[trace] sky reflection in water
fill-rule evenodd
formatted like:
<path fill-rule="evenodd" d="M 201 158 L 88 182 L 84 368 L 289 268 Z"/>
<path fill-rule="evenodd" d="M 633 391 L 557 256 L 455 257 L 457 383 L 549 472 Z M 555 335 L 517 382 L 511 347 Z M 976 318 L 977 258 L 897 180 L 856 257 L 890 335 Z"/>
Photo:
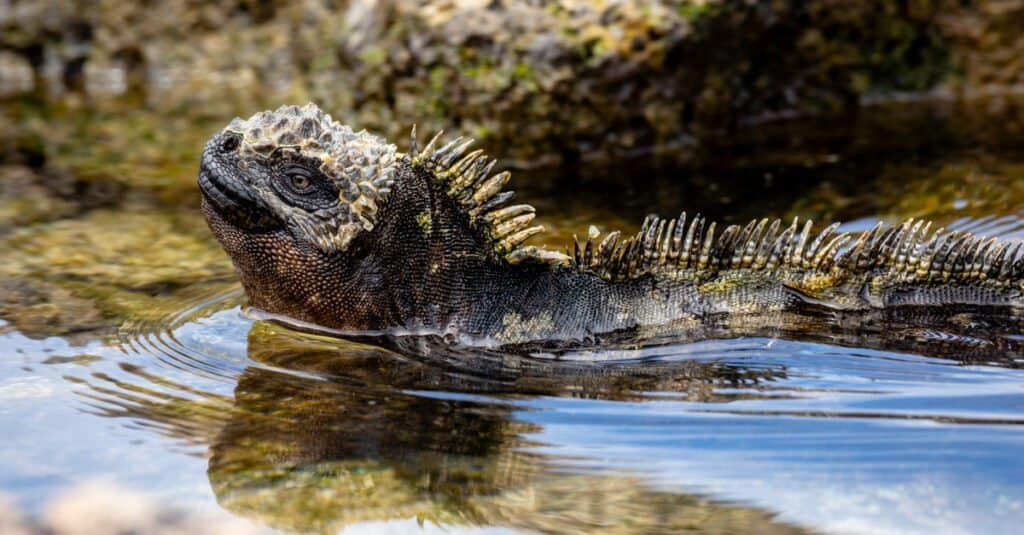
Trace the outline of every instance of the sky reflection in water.
<path fill-rule="evenodd" d="M 1019 453 L 1024 445 L 1022 371 L 1006 366 L 965 365 L 952 360 L 769 338 L 747 338 L 665 346 L 636 353 L 639 363 L 582 365 L 578 361 L 487 355 L 488 366 L 477 367 L 427 344 L 407 354 L 296 333 L 240 314 L 237 290 L 213 294 L 163 322 L 132 325 L 113 344 L 71 348 L 58 339 L 33 341 L 11 332 L 4 336 L 1 427 L 25 429 L 0 449 L 5 470 L 0 488 L 15 489 L 25 506 L 38 509 L 52 491 L 72 481 L 116 474 L 117 481 L 158 492 L 171 502 L 209 509 L 213 497 L 225 510 L 282 530 L 318 530 L 417 517 L 451 526 L 495 525 L 520 530 L 616 529 L 628 533 L 659 526 L 795 531 L 794 524 L 824 530 L 1007 533 L 1024 519 L 1024 490 Z M 24 425 L 25 404 L 31 404 L 37 426 Z M 82 419 L 80 411 L 111 418 Z M 75 383 L 72 395 L 60 382 Z M 494 374 L 495 367 L 520 373 Z"/>

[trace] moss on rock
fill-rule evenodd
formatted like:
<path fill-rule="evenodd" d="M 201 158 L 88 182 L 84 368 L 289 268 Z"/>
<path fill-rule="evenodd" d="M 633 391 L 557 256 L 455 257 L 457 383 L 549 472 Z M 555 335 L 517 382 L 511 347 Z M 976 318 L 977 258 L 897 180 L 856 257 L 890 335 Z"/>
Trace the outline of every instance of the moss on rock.
<path fill-rule="evenodd" d="M 110 0 L 92 3 L 31 0 L 13 3 L 10 15 L 0 19 L 0 67 L 24 79 L 26 64 L 34 69 L 33 87 L 52 98 L 93 108 L 129 99 L 119 110 L 149 109 L 169 117 L 228 117 L 286 101 L 315 100 L 343 121 L 395 137 L 404 137 L 414 120 L 423 131 L 442 127 L 480 135 L 487 143 L 524 164 L 670 145 L 682 136 L 722 130 L 753 117 L 784 111 L 832 111 L 849 107 L 865 92 L 930 89 L 951 73 L 949 42 L 939 16 L 962 8 L 947 0 L 846 2 L 837 0 L 733 2 L 710 0 L 587 2 L 560 0 L 531 3 L 478 1 L 384 2 L 353 0 L 334 7 L 327 3 L 229 2 L 211 6 L 172 1 L 160 10 Z"/>

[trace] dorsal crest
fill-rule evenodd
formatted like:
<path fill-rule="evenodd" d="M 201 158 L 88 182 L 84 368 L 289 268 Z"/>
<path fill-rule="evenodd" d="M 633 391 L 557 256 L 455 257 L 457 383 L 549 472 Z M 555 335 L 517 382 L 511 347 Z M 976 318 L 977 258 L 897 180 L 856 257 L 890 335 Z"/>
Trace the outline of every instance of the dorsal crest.
<path fill-rule="evenodd" d="M 481 149 L 468 151 L 475 140 L 459 136 L 443 145 L 439 144 L 443 131 L 434 135 L 424 147 L 420 150 L 415 126 L 412 127 L 409 158 L 413 166 L 428 170 L 431 176 L 445 185 L 448 196 L 456 201 L 468 216 L 471 226 L 488 241 L 496 254 L 510 263 L 533 261 L 555 264 L 568 264 L 569 258 L 565 254 L 523 244 L 528 240 L 545 230 L 542 225 L 531 225 L 535 215 L 534 207 L 527 204 L 508 205 L 515 192 L 504 189 L 511 177 L 510 171 L 493 172 L 497 161 L 486 156 Z"/>
<path fill-rule="evenodd" d="M 731 225 L 716 235 L 716 225 L 698 215 L 688 222 L 685 212 L 677 218 L 668 220 L 649 215 L 638 233 L 623 239 L 618 231 L 601 237 L 594 228 L 583 244 L 577 239 L 570 254 L 572 266 L 613 281 L 637 278 L 650 274 L 675 277 L 711 275 L 723 270 L 788 270 L 836 276 L 882 270 L 895 277 L 909 281 L 934 280 L 1013 282 L 1024 278 L 1024 257 L 1020 254 L 1023 243 L 1019 241 L 1002 241 L 962 231 L 931 230 L 933 223 L 911 219 L 893 227 L 882 222 L 858 236 L 851 233 L 837 233 L 838 222 L 814 234 L 812 220 L 801 222 L 796 218 L 787 226 L 779 219 L 755 219 L 744 226 Z"/>

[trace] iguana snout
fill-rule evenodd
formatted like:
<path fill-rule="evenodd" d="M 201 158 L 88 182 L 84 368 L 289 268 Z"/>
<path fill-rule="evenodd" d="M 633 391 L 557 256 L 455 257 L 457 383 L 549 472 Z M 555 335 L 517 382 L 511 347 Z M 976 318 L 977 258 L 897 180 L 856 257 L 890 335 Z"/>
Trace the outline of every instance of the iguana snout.
<path fill-rule="evenodd" d="M 219 133 L 209 141 L 203 153 L 198 180 L 204 199 L 217 214 L 231 224 L 248 231 L 257 231 L 280 227 L 283 223 L 257 193 L 253 183 L 262 178 L 258 166 L 251 166 L 243 161 L 237 150 L 242 142 L 240 135 L 232 133 Z"/>

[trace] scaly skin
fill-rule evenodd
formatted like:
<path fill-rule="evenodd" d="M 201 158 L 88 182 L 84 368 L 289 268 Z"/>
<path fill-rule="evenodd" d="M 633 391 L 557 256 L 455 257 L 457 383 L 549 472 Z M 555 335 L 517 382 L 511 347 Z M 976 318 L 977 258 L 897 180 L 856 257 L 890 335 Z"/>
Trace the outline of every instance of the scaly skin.
<path fill-rule="evenodd" d="M 813 235 L 809 220 L 803 226 L 765 219 L 717 232 L 701 218 L 648 219 L 640 233 L 629 238 L 592 236 L 567 255 L 522 245 L 541 228 L 530 226 L 534 209 L 526 205 L 505 206 L 512 194 L 502 191 L 509 173 L 490 174 L 494 163 L 459 139 L 439 148 L 436 137 L 420 151 L 414 134 L 409 154 L 366 132 L 354 133 L 311 104 L 303 107 L 287 106 L 233 122 L 206 145 L 199 174 L 204 213 L 214 234 L 234 261 L 252 306 L 298 321 L 352 333 L 400 328 L 455 334 L 466 339 L 504 343 L 575 339 L 630 329 L 647 329 L 720 315 L 758 315 L 817 307 L 850 311 L 921 307 L 948 312 L 951 306 L 1014 311 L 1023 306 L 1024 261 L 1018 244 L 941 231 L 912 220 L 893 228 L 880 225 L 858 237 L 833 233 L 835 226 Z"/>

